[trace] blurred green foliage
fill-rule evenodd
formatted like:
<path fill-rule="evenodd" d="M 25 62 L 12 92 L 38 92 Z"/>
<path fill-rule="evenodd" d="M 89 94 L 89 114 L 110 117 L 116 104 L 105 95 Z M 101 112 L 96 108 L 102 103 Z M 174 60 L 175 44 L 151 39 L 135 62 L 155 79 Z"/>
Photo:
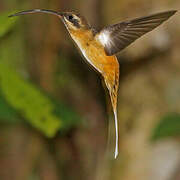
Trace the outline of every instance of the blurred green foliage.
<path fill-rule="evenodd" d="M 54 106 L 48 98 L 42 94 L 40 90 L 35 87 L 29 82 L 25 81 L 19 77 L 17 73 L 12 69 L 4 64 L 0 63 L 0 84 L 1 90 L 6 99 L 9 104 L 20 112 L 23 116 L 25 118 L 35 127 L 39 129 L 43 132 L 49 137 L 52 137 L 57 131 L 60 128 L 61 122 L 53 113 L 54 109 Z"/>
<path fill-rule="evenodd" d="M 57 131 L 61 128 L 64 130 L 66 130 L 79 123 L 81 118 L 72 110 L 70 108 L 59 102 L 56 102 L 47 96 L 31 83 L 22 79 L 14 70 L 4 64 L 0 63 L 0 85 L 2 93 L 10 105 L 19 112 L 20 112 L 23 117 L 28 120 L 30 124 L 40 130 L 46 135 L 50 137 L 54 136 Z M 16 114 L 2 98 L 0 102 L 1 107 L 0 114 L 1 114 L 8 119 L 14 119 Z"/>
<path fill-rule="evenodd" d="M 180 136 L 180 114 L 176 113 L 170 113 L 168 114 L 163 117 L 162 118 L 155 128 L 153 130 L 153 134 L 151 139 L 154 141 L 154 140 L 158 140 L 162 138 L 165 138 L 175 136 Z"/>
<path fill-rule="evenodd" d="M 12 19 L 11 22 L 9 19 L 8 21 L 8 17 L 7 19 L 8 15 L 10 15 L 10 12 L 3 12 L 5 13 L 1 13 L 0 16 L 0 38 L 4 36 L 9 30 L 13 28 L 17 21 L 17 18 Z"/>
<path fill-rule="evenodd" d="M 0 93 L 1 91 L 0 99 L 0 121 L 7 122 L 14 122 L 21 121 L 22 117 L 30 123 L 34 127 L 38 129 L 42 132 L 48 137 L 53 137 L 60 129 L 64 131 L 75 126 L 79 122 L 80 118 L 70 107 L 64 105 L 64 104 L 51 99 L 47 94 L 42 92 L 41 90 L 26 79 L 24 79 L 15 71 L 13 67 L 9 65 L 12 59 L 17 59 L 17 55 L 19 51 L 23 51 L 23 48 L 19 49 L 22 46 L 21 42 L 15 39 L 16 37 L 11 36 L 4 40 L 3 41 L 4 45 L 0 47 Z M 17 18 L 8 19 L 8 15 L 11 13 L 4 13 L 0 15 L 0 38 L 6 35 L 6 33 L 12 29 L 17 22 Z M 8 46 L 12 46 L 12 51 L 9 50 Z M 15 42 L 15 46 L 9 43 L 11 39 L 11 43 Z"/>

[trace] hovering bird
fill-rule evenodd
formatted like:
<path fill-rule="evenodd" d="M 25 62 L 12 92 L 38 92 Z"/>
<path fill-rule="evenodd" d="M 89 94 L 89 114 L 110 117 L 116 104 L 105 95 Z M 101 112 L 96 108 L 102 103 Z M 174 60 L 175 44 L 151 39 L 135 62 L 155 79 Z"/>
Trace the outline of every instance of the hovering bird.
<path fill-rule="evenodd" d="M 169 18 L 176 13 L 176 10 L 168 11 L 155 14 L 148 16 L 138 18 L 121 22 L 116 24 L 105 27 L 99 32 L 92 28 L 86 19 L 78 13 L 72 12 L 59 12 L 51 10 L 39 9 L 34 9 L 32 10 L 22 11 L 15 14 L 8 16 L 11 17 L 28 14 L 37 13 L 46 13 L 55 15 L 61 19 L 66 27 L 70 35 L 77 45 L 85 58 L 91 66 L 101 74 L 104 79 L 107 88 L 109 92 L 113 110 L 115 122 L 115 131 L 116 137 L 114 157 L 116 158 L 118 154 L 118 130 L 117 107 L 117 97 L 119 81 L 119 64 L 115 54 L 124 49 L 134 41 L 146 33 L 152 30 L 158 26 Z"/>

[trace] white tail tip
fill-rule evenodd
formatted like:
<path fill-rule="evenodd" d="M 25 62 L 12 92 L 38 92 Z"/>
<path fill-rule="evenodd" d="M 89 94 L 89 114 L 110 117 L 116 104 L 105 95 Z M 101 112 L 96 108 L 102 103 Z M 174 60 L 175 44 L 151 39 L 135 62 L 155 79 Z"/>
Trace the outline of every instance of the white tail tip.
<path fill-rule="evenodd" d="M 114 157 L 116 159 L 118 155 L 118 147 L 116 145 Z"/>
<path fill-rule="evenodd" d="M 114 111 L 114 115 L 115 125 L 115 130 L 116 138 L 115 147 L 114 158 L 116 159 L 118 155 L 118 133 L 119 135 L 118 130 L 118 124 L 117 113 L 118 112 Z"/>

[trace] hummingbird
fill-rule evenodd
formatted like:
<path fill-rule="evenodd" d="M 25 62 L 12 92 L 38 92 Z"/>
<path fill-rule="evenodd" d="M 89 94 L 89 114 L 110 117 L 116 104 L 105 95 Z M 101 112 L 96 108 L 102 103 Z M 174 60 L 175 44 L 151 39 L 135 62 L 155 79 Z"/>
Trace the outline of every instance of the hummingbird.
<path fill-rule="evenodd" d="M 151 15 L 124 21 L 111 25 L 104 27 L 101 31 L 96 31 L 88 22 L 83 16 L 76 12 L 71 11 L 69 12 L 60 12 L 52 10 L 40 9 L 33 9 L 19 12 L 11 15 L 9 17 L 19 16 L 21 15 L 37 13 L 45 13 L 54 15 L 58 17 L 63 22 L 69 33 L 71 37 L 80 50 L 85 59 L 96 71 L 100 73 L 104 80 L 106 86 L 108 90 L 112 106 L 114 116 L 115 126 L 115 133 L 116 137 L 114 154 L 115 160 L 118 155 L 118 128 L 117 107 L 117 103 L 119 80 L 119 64 L 117 59 L 116 54 L 125 48 L 137 39 L 143 35 L 149 32 L 161 24 L 177 12 L 176 10 L 172 10 L 158 13 Z"/>

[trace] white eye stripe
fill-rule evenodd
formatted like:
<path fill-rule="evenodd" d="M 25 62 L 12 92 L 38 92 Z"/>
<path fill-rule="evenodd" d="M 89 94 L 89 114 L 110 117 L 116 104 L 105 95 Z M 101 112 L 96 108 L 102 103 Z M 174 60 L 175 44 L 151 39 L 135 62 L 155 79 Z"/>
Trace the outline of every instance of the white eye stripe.
<path fill-rule="evenodd" d="M 78 18 L 76 15 L 73 15 L 73 19 L 79 20 L 79 16 Z"/>

